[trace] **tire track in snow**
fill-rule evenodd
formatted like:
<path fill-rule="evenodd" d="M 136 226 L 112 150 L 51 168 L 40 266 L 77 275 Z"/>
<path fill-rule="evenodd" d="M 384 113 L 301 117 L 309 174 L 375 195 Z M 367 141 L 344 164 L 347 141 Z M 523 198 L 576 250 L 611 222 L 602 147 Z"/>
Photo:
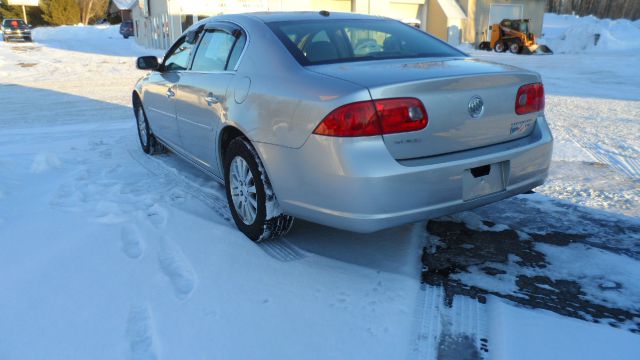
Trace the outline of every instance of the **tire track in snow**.
<path fill-rule="evenodd" d="M 147 155 L 138 150 L 134 150 L 128 149 L 131 158 L 152 174 L 174 182 L 184 191 L 195 198 L 199 200 L 218 214 L 222 218 L 232 225 L 233 222 L 226 199 L 222 199 L 216 192 L 206 189 L 201 186 L 194 183 L 182 175 L 175 169 L 168 166 L 158 159 Z"/>
<path fill-rule="evenodd" d="M 445 317 L 447 321 L 446 337 L 445 341 L 440 340 L 439 347 L 439 355 L 444 356 L 446 352 L 451 359 L 472 357 L 481 358 L 481 352 L 485 353 L 485 358 L 489 350 L 486 306 L 482 304 L 476 299 L 465 296 L 455 296 L 451 307 L 445 311 Z"/>
<path fill-rule="evenodd" d="M 416 314 L 417 314 L 417 327 L 416 331 L 417 335 L 415 342 L 414 353 L 416 353 L 416 359 L 421 360 L 435 360 L 437 355 L 437 350 L 436 346 L 439 342 L 441 330 L 441 315 L 444 299 L 443 288 L 438 286 L 432 286 L 422 283 L 418 295 Z"/>
<path fill-rule="evenodd" d="M 126 335 L 129 346 L 130 358 L 136 360 L 154 360 L 158 358 L 154 347 L 154 330 L 151 312 L 147 305 L 137 305 L 130 308 L 127 320 L 126 331 Z"/>
<path fill-rule="evenodd" d="M 217 192 L 206 189 L 183 176 L 177 170 L 166 165 L 160 160 L 145 154 L 139 151 L 128 149 L 130 156 L 149 172 L 157 176 L 174 181 L 179 185 L 182 190 L 201 201 L 235 228 L 235 225 L 231 216 L 226 198 L 221 198 Z M 257 246 L 269 256 L 274 259 L 281 262 L 288 262 L 300 260 L 306 257 L 303 251 L 285 239 L 281 238 L 273 241 L 258 242 Z"/>
<path fill-rule="evenodd" d="M 259 248 L 265 252 L 269 256 L 281 262 L 288 262 L 300 260 L 306 257 L 306 255 L 294 245 L 282 238 L 279 239 L 271 240 L 261 242 L 257 244 Z"/>
<path fill-rule="evenodd" d="M 573 138 L 573 141 L 596 159 L 601 162 L 609 165 L 636 181 L 640 180 L 640 154 L 636 157 L 620 154 L 604 148 L 597 144 L 592 144 L 582 140 Z"/>
<path fill-rule="evenodd" d="M 416 355 L 417 360 L 429 360 L 488 359 L 489 346 L 486 309 L 485 305 L 480 304 L 478 300 L 464 296 L 455 296 L 452 303 L 448 307 L 445 293 L 447 284 L 440 286 L 427 285 L 423 283 L 418 294 L 417 309 L 417 335 L 413 351 Z"/>
<path fill-rule="evenodd" d="M 424 261 L 424 256 L 438 256 L 437 248 L 440 238 L 427 232 L 425 245 L 423 249 L 423 256 L 422 281 L 416 304 L 417 335 L 414 350 L 417 360 L 437 360 L 482 359 L 488 357 L 488 333 L 486 317 L 486 306 L 480 303 L 480 299 L 453 294 L 449 286 L 447 269 L 429 268 Z M 434 282 L 427 282 L 424 274 L 432 274 Z"/>

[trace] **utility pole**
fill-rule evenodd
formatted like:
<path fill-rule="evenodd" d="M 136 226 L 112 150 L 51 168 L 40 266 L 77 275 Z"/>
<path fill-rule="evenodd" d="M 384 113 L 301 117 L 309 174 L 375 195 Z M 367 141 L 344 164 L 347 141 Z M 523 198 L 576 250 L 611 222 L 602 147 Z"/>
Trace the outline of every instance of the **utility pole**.
<path fill-rule="evenodd" d="M 28 25 L 28 21 L 27 18 L 25 5 L 22 5 L 23 18 L 26 24 L 27 23 Z"/>

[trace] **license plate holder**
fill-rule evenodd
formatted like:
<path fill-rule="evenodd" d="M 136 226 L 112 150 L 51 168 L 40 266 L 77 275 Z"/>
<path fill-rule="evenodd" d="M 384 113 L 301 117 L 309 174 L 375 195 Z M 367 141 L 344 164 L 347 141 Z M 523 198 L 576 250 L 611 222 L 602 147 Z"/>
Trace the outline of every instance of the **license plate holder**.
<path fill-rule="evenodd" d="M 463 174 L 463 200 L 466 201 L 476 199 L 485 196 L 500 192 L 505 190 L 507 181 L 509 166 L 509 161 L 504 161 L 466 169 Z"/>

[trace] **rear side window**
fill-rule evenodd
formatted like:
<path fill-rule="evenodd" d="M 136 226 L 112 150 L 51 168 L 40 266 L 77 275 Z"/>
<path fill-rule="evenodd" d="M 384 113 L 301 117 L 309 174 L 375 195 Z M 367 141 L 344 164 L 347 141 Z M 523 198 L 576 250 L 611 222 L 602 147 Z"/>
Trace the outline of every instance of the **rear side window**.
<path fill-rule="evenodd" d="M 231 53 L 228 62 L 227 70 L 234 70 L 235 68 L 238 64 L 241 55 L 246 43 L 246 37 L 243 33 L 237 40 Z"/>
<path fill-rule="evenodd" d="M 205 33 L 196 52 L 191 70 L 196 71 L 223 71 L 229 69 L 233 69 L 238 60 L 239 54 L 244 45 L 244 35 L 237 38 L 223 31 L 210 31 Z"/>
<path fill-rule="evenodd" d="M 348 62 L 378 59 L 435 57 L 458 57 L 467 55 L 426 33 L 397 21 L 372 19 L 373 20 L 330 20 L 273 22 L 267 24 L 297 60 L 303 65 L 309 65 L 340 62 Z"/>

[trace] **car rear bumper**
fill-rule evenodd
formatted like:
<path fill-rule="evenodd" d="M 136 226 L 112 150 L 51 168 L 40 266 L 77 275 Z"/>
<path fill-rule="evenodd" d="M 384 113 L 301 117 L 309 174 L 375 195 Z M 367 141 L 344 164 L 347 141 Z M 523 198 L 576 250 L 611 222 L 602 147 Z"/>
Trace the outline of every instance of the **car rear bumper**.
<path fill-rule="evenodd" d="M 540 116 L 533 131 L 528 137 L 506 143 L 455 153 L 426 158 L 401 161 L 392 158 L 381 137 L 351 138 L 338 138 L 312 135 L 300 149 L 294 149 L 262 143 L 255 144 L 263 160 L 281 206 L 286 213 L 307 220 L 337 228 L 358 232 L 371 232 L 407 223 L 423 220 L 478 207 L 522 193 L 542 184 L 547 177 L 551 156 L 553 139 L 545 119 Z M 490 164 L 501 164 L 503 181 L 502 188 L 486 195 L 469 198 L 467 170 Z"/>

